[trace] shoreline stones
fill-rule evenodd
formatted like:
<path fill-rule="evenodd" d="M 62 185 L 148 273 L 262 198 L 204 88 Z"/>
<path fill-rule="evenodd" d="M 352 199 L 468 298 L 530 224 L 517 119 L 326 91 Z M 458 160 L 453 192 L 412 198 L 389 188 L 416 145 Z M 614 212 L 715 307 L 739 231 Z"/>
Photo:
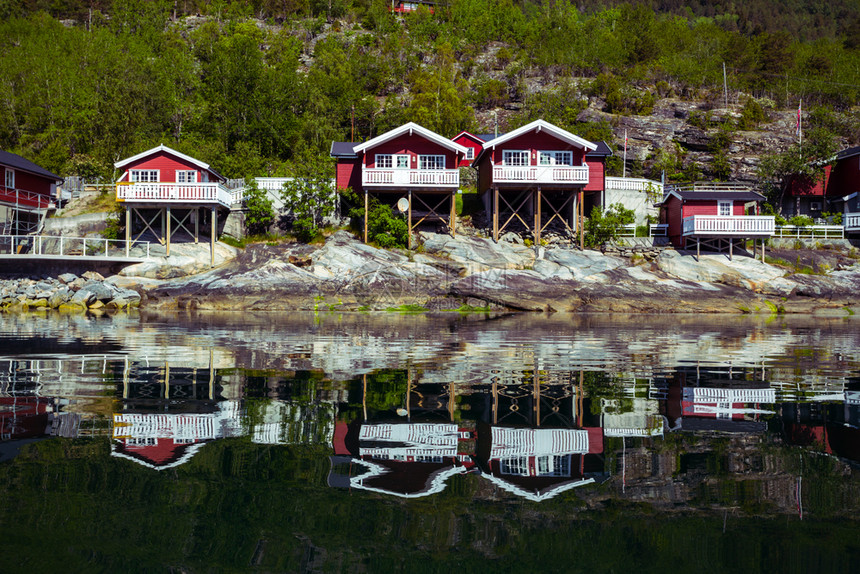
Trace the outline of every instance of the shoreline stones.
<path fill-rule="evenodd" d="M 119 287 L 106 280 L 100 273 L 89 271 L 79 276 L 69 273 L 64 273 L 55 278 L 30 279 L 26 278 L 0 279 L 0 312 L 6 312 L 36 310 L 54 310 L 80 312 L 103 309 L 117 310 L 139 307 L 141 295 L 136 291 Z"/>

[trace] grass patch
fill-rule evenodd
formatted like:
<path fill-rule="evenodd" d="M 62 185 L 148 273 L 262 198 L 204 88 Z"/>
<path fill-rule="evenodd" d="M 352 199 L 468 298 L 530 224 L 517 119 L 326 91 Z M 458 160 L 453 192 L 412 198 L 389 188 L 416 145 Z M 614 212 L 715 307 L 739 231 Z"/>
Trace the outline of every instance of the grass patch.
<path fill-rule="evenodd" d="M 490 307 L 488 306 L 478 307 L 465 304 L 458 308 L 451 310 L 462 314 L 466 314 L 479 313 L 486 314 L 490 312 Z"/>
<path fill-rule="evenodd" d="M 849 316 L 854 316 L 855 314 L 855 312 L 849 307 L 844 308 L 844 309 L 848 317 Z"/>
<path fill-rule="evenodd" d="M 395 307 L 390 307 L 386 308 L 386 312 L 394 312 L 402 314 L 419 314 L 424 313 L 429 310 L 423 306 L 410 304 L 405 304 Z"/>

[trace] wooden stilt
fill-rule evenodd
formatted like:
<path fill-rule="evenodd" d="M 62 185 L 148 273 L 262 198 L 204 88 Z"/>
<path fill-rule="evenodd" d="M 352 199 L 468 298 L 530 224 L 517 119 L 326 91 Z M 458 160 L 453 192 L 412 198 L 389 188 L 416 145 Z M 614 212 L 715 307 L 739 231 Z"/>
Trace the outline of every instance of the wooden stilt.
<path fill-rule="evenodd" d="M 195 220 L 194 239 L 196 245 L 199 241 L 199 229 L 200 209 L 201 208 L 197 207 L 194 214 Z"/>
<path fill-rule="evenodd" d="M 698 237 L 696 238 L 697 252 L 696 261 L 699 262 L 700 260 L 700 240 Z"/>
<path fill-rule="evenodd" d="M 456 237 L 456 202 L 457 190 L 453 191 L 451 196 L 450 217 L 450 226 L 452 237 Z"/>
<path fill-rule="evenodd" d="M 125 207 L 125 240 L 126 244 L 125 247 L 126 257 L 129 257 L 129 251 L 131 242 L 132 228 L 131 222 L 132 220 L 131 214 L 131 210 L 127 204 Z"/>
<path fill-rule="evenodd" d="M 210 400 L 214 400 L 214 386 L 215 378 L 214 355 L 214 350 L 210 348 L 209 357 L 209 382 L 208 395 Z"/>
<path fill-rule="evenodd" d="M 413 229 L 412 218 L 412 191 L 411 188 L 408 192 L 408 213 L 407 217 L 408 221 L 408 249 L 412 249 L 412 233 Z"/>
<path fill-rule="evenodd" d="M 368 219 L 369 201 L 369 197 L 368 192 L 369 191 L 365 190 L 364 195 L 364 243 L 368 243 Z"/>
<path fill-rule="evenodd" d="M 218 226 L 218 212 L 217 207 L 213 207 L 211 213 L 211 226 L 210 249 L 210 266 L 214 266 L 215 258 L 215 246 L 217 234 Z"/>
<path fill-rule="evenodd" d="M 165 235 L 166 239 L 166 254 L 169 258 L 170 255 L 171 235 L 171 218 L 172 216 L 171 211 L 171 207 L 167 205 L 166 210 L 166 231 Z"/>
<path fill-rule="evenodd" d="M 541 190 L 539 186 L 536 191 L 535 202 L 535 218 L 534 216 L 535 230 L 534 236 L 535 238 L 535 243 L 536 253 L 539 248 L 540 244 L 541 228 Z"/>
<path fill-rule="evenodd" d="M 539 379 L 538 372 L 536 364 L 533 373 L 533 396 L 535 403 L 534 402 L 535 422 L 536 426 L 540 427 L 541 420 L 540 411 L 540 392 Z"/>
<path fill-rule="evenodd" d="M 584 206 L 583 202 L 584 196 L 581 190 L 579 193 L 579 221 L 580 243 L 580 250 L 584 250 Z"/>
<path fill-rule="evenodd" d="M 492 384 L 492 388 L 491 390 L 493 403 L 492 404 L 493 424 L 497 424 L 498 418 L 498 383 L 494 381 Z"/>
<path fill-rule="evenodd" d="M 498 226 L 499 222 L 499 194 L 498 187 L 494 185 L 493 190 L 493 195 L 492 206 L 493 212 L 492 216 L 493 222 L 493 237 L 494 241 L 498 242 L 499 236 Z"/>
<path fill-rule="evenodd" d="M 165 361 L 164 389 L 164 398 L 169 400 L 169 382 L 170 370 L 169 361 Z"/>
<path fill-rule="evenodd" d="M 766 240 L 762 239 L 761 250 L 761 259 L 763 263 L 765 263 L 766 253 L 765 255 L 766 247 L 765 241 Z"/>
<path fill-rule="evenodd" d="M 363 389 L 362 398 L 363 416 L 363 420 L 367 421 L 367 403 L 366 399 L 367 395 L 367 375 L 363 373 L 362 379 L 363 377 Z"/>
<path fill-rule="evenodd" d="M 456 394 L 455 383 L 453 382 L 449 382 L 449 397 L 448 404 L 449 418 L 450 422 L 454 422 L 455 392 Z"/>
<path fill-rule="evenodd" d="M 729 258 L 730 262 L 732 260 L 733 250 L 733 246 L 734 240 L 730 238 L 729 241 Z"/>

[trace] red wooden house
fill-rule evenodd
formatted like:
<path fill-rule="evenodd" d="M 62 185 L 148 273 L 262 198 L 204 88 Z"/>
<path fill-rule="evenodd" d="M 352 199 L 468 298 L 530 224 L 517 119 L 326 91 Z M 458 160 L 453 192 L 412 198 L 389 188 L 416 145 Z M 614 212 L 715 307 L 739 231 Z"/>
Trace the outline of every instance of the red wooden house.
<path fill-rule="evenodd" d="M 611 154 L 608 147 L 598 145 L 542 120 L 537 120 L 517 129 L 487 141 L 473 163 L 479 172 L 479 192 L 484 195 L 484 202 L 492 222 L 494 239 L 498 239 L 500 233 L 518 221 L 527 229 L 532 229 L 536 240 L 540 239 L 541 232 L 554 221 L 558 221 L 572 233 L 578 228 L 576 220 L 578 211 L 581 216 L 593 205 L 601 205 L 605 173 L 605 158 Z"/>
<path fill-rule="evenodd" d="M 126 215 L 126 240 L 131 242 L 133 223 L 139 223 L 140 232 L 134 239 L 147 231 L 152 232 L 165 246 L 169 257 L 171 236 L 183 230 L 197 243 L 201 224 L 209 225 L 214 262 L 214 243 L 217 237 L 219 212 L 228 212 L 234 201 L 233 193 L 224 185 L 226 179 L 208 164 L 162 145 L 143 152 L 114 164 L 122 172 L 117 181 L 117 201 L 124 204 Z"/>
<path fill-rule="evenodd" d="M 824 166 L 820 177 L 811 178 L 806 176 L 796 175 L 790 179 L 782 201 L 782 213 L 786 215 L 804 215 L 821 218 L 822 212 L 844 211 L 846 213 L 855 213 L 860 217 L 860 207 L 854 194 L 860 191 L 860 146 L 843 150 L 836 155 L 832 163 Z M 857 219 L 855 228 L 851 231 L 860 230 L 860 218 Z"/>
<path fill-rule="evenodd" d="M 475 158 L 480 154 L 486 141 L 493 139 L 498 136 L 491 134 L 481 134 L 475 135 L 467 131 L 463 131 L 452 139 L 452 140 L 466 148 L 466 153 L 459 163 L 459 167 L 470 167 Z"/>
<path fill-rule="evenodd" d="M 567 490 L 595 482 L 595 477 L 603 475 L 604 465 L 600 456 L 603 452 L 603 436 L 601 428 L 573 429 L 551 428 L 514 428 L 492 426 L 479 428 L 478 437 L 477 458 L 482 471 L 482 476 L 505 490 L 535 502 L 550 499 Z"/>
<path fill-rule="evenodd" d="M 3 173 L 3 179 L 0 185 L 0 234 L 23 234 L 36 232 L 48 209 L 53 208 L 58 186 L 64 180 L 55 174 L 16 154 L 0 150 L 0 169 Z"/>
<path fill-rule="evenodd" d="M 748 209 L 758 212 L 758 204 L 766 198 L 741 185 L 704 183 L 668 188 L 660 205 L 660 223 L 668 225 L 667 235 L 676 248 L 687 249 L 694 243 L 698 251 L 702 245 L 722 251 L 727 248 L 730 256 L 735 245 L 748 239 L 764 239 L 773 235 L 775 231 L 775 221 L 774 216 L 746 215 Z"/>
<path fill-rule="evenodd" d="M 434 0 L 410 0 L 406 1 L 400 0 L 392 0 L 390 8 L 392 12 L 401 13 L 407 13 L 417 11 L 421 6 L 425 6 L 432 13 L 437 2 Z"/>
<path fill-rule="evenodd" d="M 366 214 L 370 194 L 383 202 L 394 204 L 402 197 L 408 200 L 408 219 L 410 238 L 415 227 L 424 221 L 441 221 L 447 225 L 452 234 L 456 232 L 455 215 L 455 199 L 460 183 L 458 166 L 468 151 L 465 147 L 411 122 L 362 143 L 346 142 L 332 142 L 331 154 L 337 161 L 336 185 L 338 189 L 350 188 L 359 195 L 364 195 Z M 365 242 L 367 239 L 367 227 L 365 218 Z"/>

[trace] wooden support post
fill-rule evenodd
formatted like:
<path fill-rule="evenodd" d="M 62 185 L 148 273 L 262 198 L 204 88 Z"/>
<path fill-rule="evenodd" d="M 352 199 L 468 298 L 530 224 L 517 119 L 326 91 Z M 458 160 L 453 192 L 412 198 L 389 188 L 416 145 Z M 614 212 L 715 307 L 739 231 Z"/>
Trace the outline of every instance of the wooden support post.
<path fill-rule="evenodd" d="M 577 195 L 574 195 L 573 199 L 571 202 L 570 227 L 573 231 L 574 237 L 578 231 L 576 221 L 577 219 L 578 201 Z"/>
<path fill-rule="evenodd" d="M 539 186 L 538 186 L 535 198 L 535 216 L 534 220 L 535 226 L 535 243 L 536 253 L 538 252 L 540 244 L 541 226 L 541 190 Z"/>
<path fill-rule="evenodd" d="M 199 241 L 199 229 L 200 211 L 200 207 L 196 207 L 194 215 L 195 219 L 195 228 L 194 235 L 195 233 L 194 241 L 197 245 Z"/>
<path fill-rule="evenodd" d="M 367 189 L 364 192 L 364 243 L 368 243 L 368 221 L 369 199 L 369 195 Z M 411 200 L 410 203 L 411 206 Z"/>
<path fill-rule="evenodd" d="M 408 192 L 408 217 L 407 215 L 408 222 L 408 239 L 407 237 L 408 245 L 408 249 L 412 249 L 412 191 L 411 188 Z"/>
<path fill-rule="evenodd" d="M 580 250 L 584 250 L 584 196 L 583 191 L 579 191 L 579 222 L 580 244 Z"/>
<path fill-rule="evenodd" d="M 166 211 L 166 228 L 163 228 L 162 231 L 166 230 L 165 236 L 166 240 L 166 256 L 170 257 L 171 233 L 171 207 L 167 205 L 166 209 L 163 209 L 163 213 L 164 215 Z M 165 221 L 165 217 L 163 216 L 163 222 Z"/>
<path fill-rule="evenodd" d="M 164 388 L 164 398 L 169 400 L 169 384 L 170 370 L 169 361 L 165 361 L 165 365 Z"/>
<path fill-rule="evenodd" d="M 218 211 L 217 207 L 213 207 L 211 213 L 211 225 L 210 248 L 210 266 L 214 266 L 215 260 L 215 246 L 217 234 L 218 224 Z"/>
<path fill-rule="evenodd" d="M 729 238 L 729 258 L 730 262 L 732 260 L 733 250 L 733 246 L 734 240 L 731 238 Z"/>
<path fill-rule="evenodd" d="M 367 375 L 363 373 L 362 379 L 363 377 L 363 389 L 362 398 L 363 416 L 363 420 L 366 421 L 367 419 L 367 403 L 366 399 L 367 395 Z"/>
<path fill-rule="evenodd" d="M 492 393 L 492 404 L 493 424 L 497 424 L 498 418 L 498 383 L 494 381 L 492 384 L 491 395 Z"/>
<path fill-rule="evenodd" d="M 765 239 L 762 239 L 761 250 L 761 259 L 764 264 L 766 255 L 765 254 L 766 248 Z"/>
<path fill-rule="evenodd" d="M 493 193 L 492 208 L 493 212 L 492 216 L 493 222 L 493 237 L 494 241 L 498 242 L 499 236 L 498 224 L 499 222 L 499 194 L 498 187 L 494 185 L 493 189 Z"/>
<path fill-rule="evenodd" d="M 456 237 L 456 202 L 457 190 L 454 190 L 451 195 L 450 218 L 450 226 L 452 237 Z"/>
<path fill-rule="evenodd" d="M 449 418 L 450 422 L 454 422 L 455 401 L 456 391 L 455 383 L 453 381 L 449 383 L 449 397 L 448 404 Z"/>
<path fill-rule="evenodd" d="M 697 252 L 696 261 L 699 262 L 700 260 L 700 240 L 698 237 L 696 238 Z"/>
<path fill-rule="evenodd" d="M 131 241 L 132 229 L 131 220 L 132 220 L 130 207 L 126 203 L 125 208 L 125 240 L 126 244 L 125 247 L 126 257 L 129 258 L 129 252 Z"/>
<path fill-rule="evenodd" d="M 210 348 L 209 365 L 209 384 L 208 395 L 210 400 L 214 400 L 214 385 L 215 379 L 214 356 L 214 350 Z"/>
<path fill-rule="evenodd" d="M 540 411 L 540 391 L 539 378 L 538 373 L 537 366 L 536 363 L 533 372 L 533 398 L 535 402 L 533 408 L 535 415 L 535 423 L 537 427 L 540 427 L 541 420 Z"/>

